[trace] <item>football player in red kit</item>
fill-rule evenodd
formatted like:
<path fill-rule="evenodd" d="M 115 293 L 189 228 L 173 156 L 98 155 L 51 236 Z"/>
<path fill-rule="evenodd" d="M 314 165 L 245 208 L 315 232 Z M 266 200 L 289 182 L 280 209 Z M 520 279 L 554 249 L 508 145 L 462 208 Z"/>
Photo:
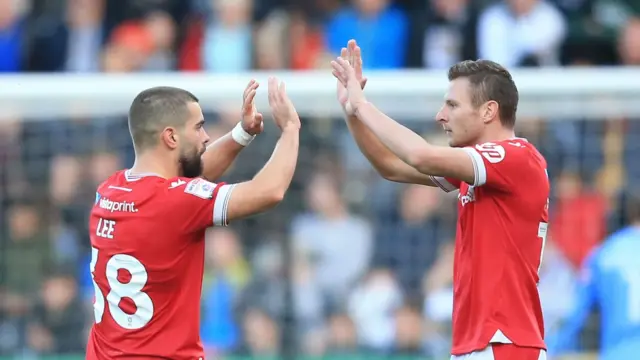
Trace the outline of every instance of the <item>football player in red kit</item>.
<path fill-rule="evenodd" d="M 230 221 L 267 210 L 280 202 L 291 182 L 297 161 L 300 120 L 282 85 L 275 79 L 269 79 L 269 101 L 275 122 L 281 131 L 280 138 L 270 160 L 252 180 L 238 184 L 210 183 L 222 174 L 242 148 L 247 145 L 262 128 L 262 115 L 256 112 L 252 102 L 259 85 L 253 80 L 245 91 L 243 120 L 233 131 L 207 147 L 209 139 L 203 127 L 204 118 L 196 97 L 185 90 L 167 87 L 152 88 L 142 92 L 134 99 L 129 112 L 129 126 L 137 158 L 131 169 L 117 172 L 98 187 L 90 219 L 90 234 L 92 250 L 91 272 L 95 290 L 95 323 L 91 329 L 86 356 L 87 360 L 138 359 L 196 360 L 205 358 L 199 332 L 201 290 L 204 264 L 204 235 L 207 227 L 224 226 Z"/>
<path fill-rule="evenodd" d="M 487 360 L 533 360 L 546 359 L 541 305 L 537 288 L 538 276 L 547 229 L 549 186 L 545 160 L 528 140 L 515 137 L 514 129 L 519 92 L 509 72 L 491 60 L 465 61 L 450 67 L 448 75 L 450 81 L 444 104 L 436 116 L 449 138 L 449 147 L 434 146 L 382 113 L 366 100 L 363 91 L 366 80 L 362 76 L 362 62 L 359 48 L 353 39 L 332 64 L 334 76 L 338 79 L 338 97 L 346 113 L 348 126 L 363 153 L 383 176 L 392 181 L 437 186 L 448 192 L 458 190 L 458 218 L 454 260 L 454 298 L 452 359 Z"/>

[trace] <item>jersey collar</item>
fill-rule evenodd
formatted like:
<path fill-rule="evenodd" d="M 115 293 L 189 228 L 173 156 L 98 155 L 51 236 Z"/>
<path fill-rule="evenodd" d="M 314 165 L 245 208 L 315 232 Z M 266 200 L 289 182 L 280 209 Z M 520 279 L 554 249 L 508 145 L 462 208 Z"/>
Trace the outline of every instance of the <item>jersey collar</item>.
<path fill-rule="evenodd" d="M 153 176 L 156 177 L 161 177 L 160 175 L 153 173 L 149 173 L 133 174 L 130 169 L 127 169 L 124 173 L 125 180 L 128 182 L 132 182 L 137 181 L 145 177 Z"/>

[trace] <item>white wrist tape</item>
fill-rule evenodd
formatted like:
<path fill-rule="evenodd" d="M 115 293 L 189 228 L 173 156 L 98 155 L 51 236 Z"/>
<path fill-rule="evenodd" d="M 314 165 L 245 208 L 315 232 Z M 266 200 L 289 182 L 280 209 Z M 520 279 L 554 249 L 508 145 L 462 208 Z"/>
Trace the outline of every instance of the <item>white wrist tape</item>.
<path fill-rule="evenodd" d="M 255 137 L 255 135 L 252 135 L 246 132 L 243 128 L 241 123 L 238 123 L 233 129 L 231 133 L 232 138 L 239 144 L 243 146 L 248 146 Z"/>

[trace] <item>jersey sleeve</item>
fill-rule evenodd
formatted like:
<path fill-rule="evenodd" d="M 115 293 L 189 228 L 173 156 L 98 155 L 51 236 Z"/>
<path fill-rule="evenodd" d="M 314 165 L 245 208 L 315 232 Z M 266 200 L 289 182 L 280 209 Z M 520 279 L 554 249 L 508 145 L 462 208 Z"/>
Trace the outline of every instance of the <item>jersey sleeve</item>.
<path fill-rule="evenodd" d="M 447 177 L 429 176 L 429 177 L 434 184 L 445 192 L 451 192 L 459 189 L 460 185 L 460 180 L 452 178 Z"/>
<path fill-rule="evenodd" d="M 170 204 L 174 213 L 180 220 L 187 231 L 197 231 L 213 226 L 227 226 L 227 208 L 229 200 L 235 184 L 213 183 L 200 178 L 191 179 L 189 178 L 173 178 L 170 183 L 167 190 Z"/>
<path fill-rule="evenodd" d="M 490 142 L 464 148 L 470 157 L 472 161 L 474 169 L 474 182 L 472 185 L 477 187 L 484 186 L 506 190 L 514 187 L 519 178 L 526 175 L 531 168 L 531 164 L 528 158 L 528 150 L 525 146 L 518 142 L 492 143 Z"/>

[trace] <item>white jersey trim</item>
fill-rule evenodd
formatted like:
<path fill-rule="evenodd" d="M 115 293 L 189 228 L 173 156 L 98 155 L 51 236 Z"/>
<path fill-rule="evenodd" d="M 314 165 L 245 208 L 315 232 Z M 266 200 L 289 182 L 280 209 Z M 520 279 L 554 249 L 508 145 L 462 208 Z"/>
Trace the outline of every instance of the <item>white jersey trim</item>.
<path fill-rule="evenodd" d="M 497 360 L 493 353 L 493 344 L 499 343 L 500 344 L 512 344 L 513 342 L 509 339 L 504 334 L 501 330 L 497 330 L 493 337 L 491 339 L 489 345 L 485 349 L 458 356 L 454 355 L 451 356 L 450 360 Z M 540 349 L 538 360 L 547 360 L 547 354 L 544 349 Z"/>
<path fill-rule="evenodd" d="M 124 174 L 126 182 L 132 182 L 137 181 L 145 177 L 151 176 L 162 177 L 159 175 L 154 173 L 150 173 L 132 174 L 131 169 L 127 169 Z"/>
<path fill-rule="evenodd" d="M 490 340 L 490 343 L 496 343 L 509 344 L 513 343 L 499 328 Z"/>
<path fill-rule="evenodd" d="M 443 177 L 433 176 L 430 175 L 429 177 L 434 184 L 445 192 L 449 193 L 450 192 L 456 190 L 457 190 L 457 188 Z"/>
<path fill-rule="evenodd" d="M 495 358 L 493 351 L 493 345 L 489 344 L 490 345 L 482 350 L 475 351 L 471 353 L 457 356 L 453 354 L 450 359 L 453 360 L 500 360 Z M 539 350 L 538 360 L 547 360 L 547 352 L 543 349 Z"/>
<path fill-rule="evenodd" d="M 223 185 L 219 188 L 214 201 L 213 212 L 213 222 L 214 226 L 227 226 L 228 224 L 227 213 L 229 200 L 232 192 L 236 184 L 230 185 Z"/>
<path fill-rule="evenodd" d="M 477 151 L 472 148 L 464 148 L 464 149 L 470 157 L 472 161 L 474 169 L 474 181 L 473 186 L 481 186 L 485 184 L 487 180 L 486 166 L 482 157 Z"/>

